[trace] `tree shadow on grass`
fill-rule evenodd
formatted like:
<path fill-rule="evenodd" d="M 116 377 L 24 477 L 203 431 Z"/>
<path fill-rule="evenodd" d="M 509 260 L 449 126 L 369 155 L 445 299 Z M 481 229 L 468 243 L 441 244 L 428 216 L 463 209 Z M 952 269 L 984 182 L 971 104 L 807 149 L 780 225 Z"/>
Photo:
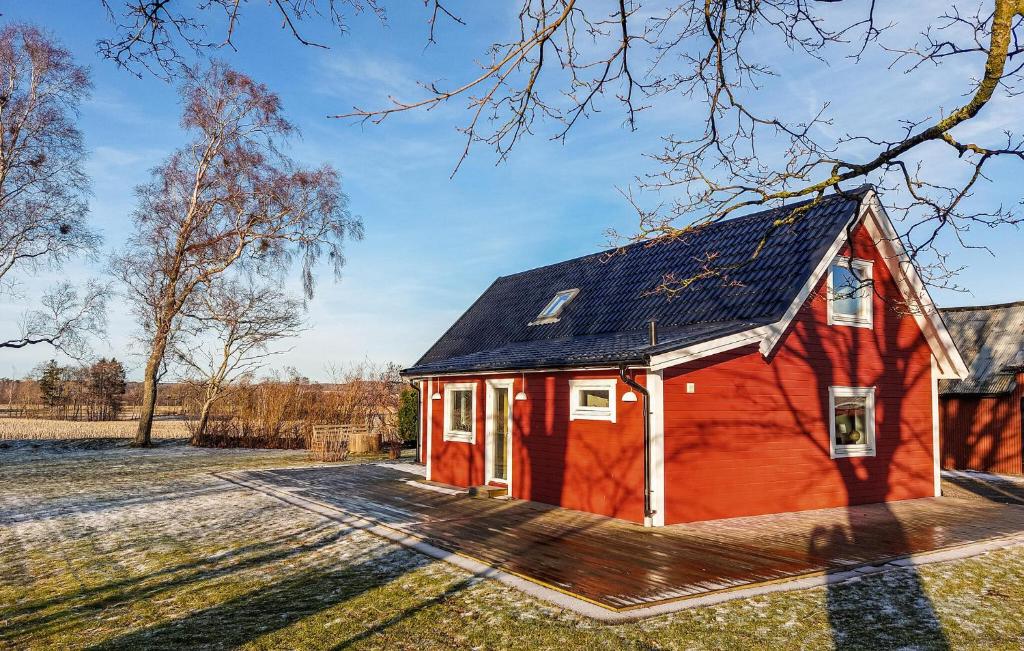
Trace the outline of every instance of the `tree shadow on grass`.
<path fill-rule="evenodd" d="M 1 609 L 0 615 L 7 622 L 0 636 L 0 642 L 31 636 L 49 627 L 103 612 L 107 608 L 148 599 L 195 584 L 224 577 L 319 550 L 340 540 L 353 531 L 348 528 L 337 530 L 335 526 L 321 525 L 303 531 L 233 550 L 229 561 L 223 557 L 213 557 L 174 565 L 143 576 L 111 582 L 59 597 L 23 605 L 15 609 Z M 316 539 L 300 544 L 295 544 L 295 537 L 317 535 Z M 63 605 L 68 607 L 33 617 L 37 613 Z M 167 577 L 154 583 L 147 583 L 161 577 Z M 86 603 L 73 603 L 82 600 Z"/>
<path fill-rule="evenodd" d="M 218 499 L 229 493 L 236 491 L 237 487 L 229 485 L 204 485 L 185 489 L 178 486 L 169 486 L 145 489 L 140 487 L 131 492 L 126 488 L 119 496 L 71 495 L 46 500 L 31 507 L 27 507 L 23 504 L 17 504 L 10 508 L 0 507 L 0 525 L 9 524 L 18 524 L 41 523 L 67 516 L 96 514 L 125 508 L 142 507 L 154 504 L 162 504 L 193 499 Z"/>
<path fill-rule="evenodd" d="M 456 582 L 440 594 L 420 602 L 415 605 L 405 609 L 399 613 L 340 642 L 332 648 L 337 649 L 347 649 L 358 643 L 386 630 L 391 627 L 429 608 L 443 603 L 450 598 L 474 585 L 478 578 L 474 576 Z"/>
<path fill-rule="evenodd" d="M 915 569 L 907 568 L 868 575 L 861 579 L 842 582 L 837 580 L 828 584 L 825 604 L 836 650 L 908 648 L 947 650 L 950 646 L 930 600 Z M 893 550 L 909 548 L 899 519 L 887 508 L 883 508 L 880 516 L 862 528 L 853 517 L 849 528 L 839 525 L 816 528 L 811 538 L 810 554 L 835 559 L 847 558 L 863 547 L 877 547 L 880 535 Z"/>
<path fill-rule="evenodd" d="M 375 555 L 355 565 L 338 567 L 331 560 L 331 565 L 308 569 L 269 586 L 263 587 L 215 605 L 154 626 L 126 633 L 106 642 L 90 647 L 95 649 L 186 648 L 205 646 L 233 648 L 263 636 L 286 628 L 306 618 L 330 609 L 398 579 L 423 563 L 425 559 L 404 549 L 394 549 L 381 555 Z M 465 587 L 469 582 L 462 582 L 449 589 L 440 599 Z"/>

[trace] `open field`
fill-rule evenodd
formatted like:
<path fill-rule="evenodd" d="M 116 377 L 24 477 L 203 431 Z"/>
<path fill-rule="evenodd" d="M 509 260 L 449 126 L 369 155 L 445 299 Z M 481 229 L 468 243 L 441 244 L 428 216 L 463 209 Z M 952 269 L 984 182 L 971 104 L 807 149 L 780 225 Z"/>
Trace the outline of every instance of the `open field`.
<path fill-rule="evenodd" d="M 31 439 L 74 439 L 97 438 L 129 438 L 134 436 L 138 425 L 137 421 L 75 421 L 27 418 L 1 418 L 0 423 L 0 440 Z M 180 420 L 158 420 L 153 423 L 153 437 L 159 439 L 188 438 L 189 434 L 185 422 Z"/>
<path fill-rule="evenodd" d="M 305 452 L 195 449 L 171 441 L 149 450 L 130 449 L 124 441 L 5 442 L 0 452 L 0 646 L 6 648 L 369 648 L 413 649 L 808 648 L 1019 648 L 1024 640 L 1024 548 L 1007 549 L 972 559 L 871 576 L 831 587 L 741 600 L 629 624 L 603 625 L 557 609 L 500 584 L 476 578 L 450 566 L 212 476 L 215 471 L 307 464 Z"/>
<path fill-rule="evenodd" d="M 49 419 L 46 416 L 53 416 L 48 407 L 40 404 L 0 404 L 0 419 L 15 418 Z M 139 405 L 123 405 L 118 412 L 118 420 L 138 420 L 141 409 Z M 155 409 L 156 416 L 180 416 L 183 412 L 183 408 L 179 406 L 158 405 Z"/>

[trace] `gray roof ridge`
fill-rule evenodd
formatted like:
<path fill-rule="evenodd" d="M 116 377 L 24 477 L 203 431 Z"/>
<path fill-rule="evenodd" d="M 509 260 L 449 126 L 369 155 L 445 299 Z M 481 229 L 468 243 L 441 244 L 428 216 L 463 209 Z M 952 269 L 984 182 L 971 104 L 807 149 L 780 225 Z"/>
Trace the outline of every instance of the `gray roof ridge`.
<path fill-rule="evenodd" d="M 1024 300 L 1019 300 L 1011 302 L 976 306 L 965 306 L 943 307 L 937 308 L 942 312 L 954 312 L 977 311 L 986 310 L 1005 309 L 1015 307 L 1024 307 Z"/>

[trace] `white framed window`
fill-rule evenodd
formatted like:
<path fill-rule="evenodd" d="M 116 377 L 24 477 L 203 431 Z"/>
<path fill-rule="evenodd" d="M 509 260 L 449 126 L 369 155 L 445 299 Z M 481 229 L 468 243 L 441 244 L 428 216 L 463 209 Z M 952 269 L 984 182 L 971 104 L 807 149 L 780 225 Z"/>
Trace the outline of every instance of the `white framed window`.
<path fill-rule="evenodd" d="M 617 379 L 597 379 L 595 380 L 570 380 L 570 420 L 602 420 L 616 422 L 616 397 Z"/>
<path fill-rule="evenodd" d="M 476 382 L 466 382 L 464 383 L 450 383 L 445 385 L 444 392 L 444 419 L 443 440 L 457 442 L 475 443 L 476 425 Z"/>
<path fill-rule="evenodd" d="M 876 447 L 875 434 L 875 389 L 871 387 L 853 387 L 831 386 L 829 391 L 830 435 L 830 454 L 832 458 L 875 456 Z"/>
<path fill-rule="evenodd" d="M 580 291 L 578 288 L 558 291 L 544 308 L 543 308 L 534 321 L 528 325 L 534 325 L 557 322 L 561 313 L 565 307 Z"/>
<path fill-rule="evenodd" d="M 872 263 L 866 260 L 841 257 L 835 260 L 829 269 L 827 285 L 828 321 L 829 325 L 844 325 L 871 328 L 873 323 L 873 302 Z"/>

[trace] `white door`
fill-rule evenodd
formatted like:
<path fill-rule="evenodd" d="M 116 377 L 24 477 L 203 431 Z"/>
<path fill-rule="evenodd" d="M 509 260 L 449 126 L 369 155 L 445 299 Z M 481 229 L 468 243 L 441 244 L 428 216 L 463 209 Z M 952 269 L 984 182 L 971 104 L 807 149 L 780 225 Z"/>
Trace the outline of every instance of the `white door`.
<path fill-rule="evenodd" d="M 486 439 L 485 459 L 487 467 L 486 478 L 488 482 L 492 481 L 509 485 L 511 476 L 512 424 L 512 380 L 488 380 L 487 387 Z"/>

